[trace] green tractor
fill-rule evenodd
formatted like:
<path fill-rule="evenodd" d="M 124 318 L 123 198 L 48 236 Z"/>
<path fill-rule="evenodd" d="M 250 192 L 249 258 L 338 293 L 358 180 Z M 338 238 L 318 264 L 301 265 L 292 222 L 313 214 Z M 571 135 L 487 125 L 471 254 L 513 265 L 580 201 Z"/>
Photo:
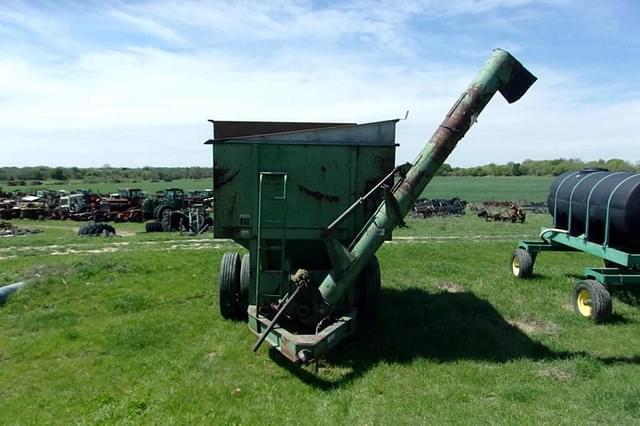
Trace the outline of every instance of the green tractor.
<path fill-rule="evenodd" d="M 143 214 L 145 219 L 149 220 L 153 219 L 161 221 L 164 215 L 170 215 L 172 211 L 180 210 L 185 207 L 185 199 L 184 190 L 177 188 L 170 188 L 162 191 L 158 191 L 155 195 L 144 200 L 143 205 Z"/>

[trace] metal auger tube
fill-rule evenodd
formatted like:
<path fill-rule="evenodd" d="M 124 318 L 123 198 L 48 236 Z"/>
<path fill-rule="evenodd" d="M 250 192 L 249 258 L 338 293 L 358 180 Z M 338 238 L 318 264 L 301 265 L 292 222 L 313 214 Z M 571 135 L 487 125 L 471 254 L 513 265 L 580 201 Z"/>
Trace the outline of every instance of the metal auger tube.
<path fill-rule="evenodd" d="M 332 270 L 319 286 L 319 291 L 327 311 L 331 311 L 335 305 L 355 281 L 362 270 L 390 233 L 402 220 L 458 142 L 476 121 L 477 117 L 498 90 L 509 103 L 517 101 L 537 79 L 506 51 L 497 48 L 467 89 L 454 104 L 438 128 L 420 153 L 402 181 L 398 182 L 367 223 L 358 237 L 351 245 L 350 262 L 341 270 Z"/>

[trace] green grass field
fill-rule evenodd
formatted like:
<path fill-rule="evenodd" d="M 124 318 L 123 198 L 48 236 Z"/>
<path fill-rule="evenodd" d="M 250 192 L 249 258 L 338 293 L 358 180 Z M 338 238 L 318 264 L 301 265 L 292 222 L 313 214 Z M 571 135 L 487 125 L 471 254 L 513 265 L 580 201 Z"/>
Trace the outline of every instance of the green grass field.
<path fill-rule="evenodd" d="M 554 177 L 524 176 L 521 177 L 436 177 L 423 194 L 426 198 L 450 198 L 457 197 L 469 201 L 500 200 L 513 200 L 542 201 L 546 200 L 548 188 Z M 51 182 L 41 186 L 31 186 L 19 187 L 20 190 L 28 192 L 40 189 L 63 190 L 89 189 L 95 192 L 104 193 L 115 192 L 118 188 L 131 187 L 139 187 L 148 192 L 153 192 L 167 188 L 174 187 L 181 188 L 185 190 L 208 189 L 212 188 L 212 179 L 201 179 L 199 180 L 178 180 L 170 182 L 142 182 L 86 184 L 80 181 L 73 181 L 63 184 L 55 184 Z M 4 190 L 16 189 L 8 187 Z"/>
<path fill-rule="evenodd" d="M 507 269 L 510 254 L 519 238 L 535 238 L 540 227 L 550 225 L 548 215 L 530 215 L 526 224 L 484 222 L 471 216 L 412 221 L 378 252 L 382 270 L 383 292 L 379 317 L 319 364 L 319 371 L 291 366 L 264 346 L 256 355 L 250 351 L 255 339 L 245 324 L 223 320 L 218 313 L 217 278 L 222 253 L 241 249 L 233 243 L 169 234 L 143 235 L 141 224 L 117 224 L 119 236 L 111 239 L 75 237 L 76 223 L 16 221 L 21 225 L 43 228 L 43 234 L 0 239 L 0 283 L 35 277 L 35 283 L 12 295 L 0 311 L 0 424 L 497 424 L 638 424 L 640 420 L 640 314 L 635 296 L 622 292 L 614 297 L 614 322 L 598 326 L 576 316 L 571 309 L 571 292 L 583 267 L 600 263 L 584 254 L 540 254 L 532 281 L 517 281 Z"/>
<path fill-rule="evenodd" d="M 423 193 L 423 197 L 432 198 L 448 198 L 457 197 L 472 202 L 490 200 L 507 200 L 514 201 L 525 200 L 534 202 L 546 201 L 549 186 L 554 178 L 549 176 L 493 177 L 458 177 L 448 176 L 446 177 L 436 177 Z"/>

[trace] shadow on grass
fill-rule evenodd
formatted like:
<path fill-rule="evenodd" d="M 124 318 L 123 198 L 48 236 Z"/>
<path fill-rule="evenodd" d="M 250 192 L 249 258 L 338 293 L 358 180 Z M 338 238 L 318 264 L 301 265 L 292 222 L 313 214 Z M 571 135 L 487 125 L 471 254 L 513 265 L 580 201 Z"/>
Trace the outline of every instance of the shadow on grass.
<path fill-rule="evenodd" d="M 355 380 L 379 363 L 409 363 L 417 359 L 427 359 L 433 362 L 448 362 L 460 360 L 473 360 L 497 363 L 503 363 L 518 359 L 540 360 L 547 359 L 563 359 L 587 355 L 580 353 L 557 352 L 532 339 L 516 327 L 507 322 L 491 304 L 469 292 L 433 294 L 416 288 L 402 290 L 383 289 L 380 312 L 376 321 L 360 325 L 355 335 L 345 341 L 320 364 L 330 368 L 348 372 L 335 379 L 327 380 L 313 373 L 311 369 L 298 367 L 286 360 L 276 351 L 272 349 L 269 354 L 274 361 L 311 386 L 325 390 L 333 390 Z M 600 361 L 639 364 L 640 358 L 605 359 Z"/>
<path fill-rule="evenodd" d="M 612 286 L 611 291 L 613 295 L 623 302 L 631 306 L 637 307 L 640 306 L 640 285 L 626 285 L 624 286 Z"/>

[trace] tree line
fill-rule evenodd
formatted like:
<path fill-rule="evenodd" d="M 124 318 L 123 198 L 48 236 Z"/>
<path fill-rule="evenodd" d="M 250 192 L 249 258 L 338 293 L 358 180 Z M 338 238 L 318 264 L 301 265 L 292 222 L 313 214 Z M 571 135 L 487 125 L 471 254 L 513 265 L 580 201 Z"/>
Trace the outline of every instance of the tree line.
<path fill-rule="evenodd" d="M 61 167 L 36 166 L 32 167 L 0 167 L 0 181 L 9 184 L 13 182 L 39 182 L 51 180 L 63 182 L 71 180 L 89 183 L 147 181 L 171 181 L 181 179 L 200 179 L 212 177 L 212 169 L 208 167 L 144 167 L 140 168 L 114 167 L 106 165 L 98 168 Z"/>
<path fill-rule="evenodd" d="M 114 167 L 106 165 L 100 167 L 87 168 L 71 167 L 49 167 L 45 166 L 23 167 L 0 167 L 0 182 L 9 183 L 23 182 L 62 181 L 72 180 L 87 183 L 118 182 L 149 181 L 170 181 L 184 179 L 203 179 L 212 177 L 212 169 L 208 167 L 144 167 L 140 168 Z M 567 171 L 588 168 L 600 168 L 616 171 L 640 172 L 640 164 L 633 164 L 625 160 L 619 159 L 584 161 L 577 159 L 565 159 L 561 158 L 550 160 L 535 160 L 527 159 L 521 162 L 509 162 L 505 164 L 498 164 L 492 163 L 485 165 L 473 167 L 454 167 L 445 163 L 440 169 L 437 175 L 444 176 L 557 176 Z"/>
<path fill-rule="evenodd" d="M 452 167 L 445 163 L 439 170 L 438 175 L 445 176 L 557 176 L 567 171 L 578 170 L 588 168 L 600 168 L 615 171 L 640 172 L 640 164 L 633 164 L 625 160 L 619 159 L 612 159 L 606 160 L 602 159 L 591 161 L 583 161 L 579 159 L 565 159 L 564 158 L 549 160 L 535 160 L 527 159 L 522 162 L 509 162 L 505 164 L 498 164 L 492 163 L 485 165 L 465 168 L 459 167 Z"/>

